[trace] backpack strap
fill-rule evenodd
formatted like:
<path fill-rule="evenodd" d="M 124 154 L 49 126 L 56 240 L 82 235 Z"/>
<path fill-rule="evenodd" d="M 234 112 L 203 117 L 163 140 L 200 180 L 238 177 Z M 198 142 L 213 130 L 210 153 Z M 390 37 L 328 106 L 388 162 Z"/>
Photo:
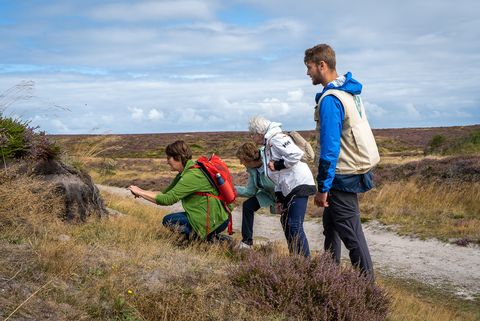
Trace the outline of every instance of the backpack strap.
<path fill-rule="evenodd" d="M 202 192 L 194 192 L 195 195 L 203 196 L 207 197 L 207 216 L 206 221 L 207 227 L 207 231 L 209 231 L 210 227 L 210 212 L 209 197 L 213 197 L 217 199 L 221 200 L 219 197 L 210 193 Z M 226 202 L 221 201 L 224 208 L 227 212 L 229 217 L 228 232 L 229 236 L 233 234 L 233 226 L 232 213 Z M 209 234 L 208 232 L 207 235 Z"/>
<path fill-rule="evenodd" d="M 210 233 L 210 227 L 211 229 L 210 222 L 210 199 L 211 198 L 207 197 L 207 204 L 206 221 L 206 235 L 208 236 Z"/>

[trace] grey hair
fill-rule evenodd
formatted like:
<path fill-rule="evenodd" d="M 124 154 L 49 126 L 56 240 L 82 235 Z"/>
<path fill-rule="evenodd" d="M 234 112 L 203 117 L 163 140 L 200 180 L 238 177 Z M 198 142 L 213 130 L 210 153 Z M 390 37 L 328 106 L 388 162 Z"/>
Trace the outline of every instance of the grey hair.
<path fill-rule="evenodd" d="M 265 135 L 271 123 L 272 122 L 268 120 L 261 116 L 255 116 L 249 120 L 249 129 L 250 133 L 254 134 L 258 134 Z"/>

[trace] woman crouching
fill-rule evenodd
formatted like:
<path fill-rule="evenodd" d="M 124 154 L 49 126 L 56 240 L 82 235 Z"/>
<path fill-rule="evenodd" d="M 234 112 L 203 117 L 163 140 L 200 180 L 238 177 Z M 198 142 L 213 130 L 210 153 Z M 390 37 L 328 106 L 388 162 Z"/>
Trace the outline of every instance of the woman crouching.
<path fill-rule="evenodd" d="M 228 226 L 229 220 L 228 214 L 221 201 L 214 197 L 206 194 L 218 195 L 216 188 L 212 186 L 210 182 L 202 171 L 198 168 L 194 167 L 195 163 L 192 159 L 192 153 L 190 147 L 183 141 L 179 140 L 167 146 L 165 152 L 167 156 L 167 161 L 172 171 L 177 171 L 178 173 L 168 188 L 162 193 L 144 190 L 134 185 L 127 187 L 135 196 L 141 197 L 153 203 L 164 206 L 174 204 L 181 200 L 184 211 L 166 215 L 163 220 L 163 225 L 172 229 L 177 230 L 188 238 L 194 233 L 202 239 L 210 241 L 214 239 Z"/>

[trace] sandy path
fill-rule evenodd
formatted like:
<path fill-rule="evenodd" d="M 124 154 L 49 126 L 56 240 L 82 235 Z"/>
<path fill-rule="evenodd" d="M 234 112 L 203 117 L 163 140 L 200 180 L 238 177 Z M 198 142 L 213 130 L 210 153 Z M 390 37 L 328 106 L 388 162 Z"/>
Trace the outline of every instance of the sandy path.
<path fill-rule="evenodd" d="M 371 254 L 375 270 L 383 274 L 419 281 L 446 290 L 451 291 L 457 295 L 469 299 L 480 296 L 480 248 L 476 246 L 462 247 L 433 240 L 424 241 L 414 238 L 400 236 L 387 230 L 376 222 L 364 224 L 364 230 Z M 278 215 L 259 215 L 255 215 L 254 232 L 254 237 L 256 241 L 268 240 L 285 242 Z M 311 250 L 321 251 L 323 247 L 323 227 L 320 219 L 313 219 L 305 222 L 304 227 L 310 246 Z M 101 190 L 120 195 L 132 197 L 129 191 L 120 188 L 98 185 Z M 241 208 L 236 208 L 233 214 L 235 230 L 239 230 L 241 225 Z M 162 208 L 169 212 L 181 211 L 183 207 L 178 203 L 172 206 Z M 348 260 L 348 253 L 344 247 L 342 255 Z M 155 206 L 155 205 L 147 201 L 138 199 L 140 202 Z"/>

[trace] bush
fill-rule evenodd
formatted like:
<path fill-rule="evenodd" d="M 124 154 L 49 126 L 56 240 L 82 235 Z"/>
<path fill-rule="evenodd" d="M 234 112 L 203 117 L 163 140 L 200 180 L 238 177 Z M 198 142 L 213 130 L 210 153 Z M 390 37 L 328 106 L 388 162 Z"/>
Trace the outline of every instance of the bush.
<path fill-rule="evenodd" d="M 27 148 L 25 142 L 25 133 L 28 123 L 18 120 L 10 118 L 3 118 L 0 114 L 0 145 L 2 156 L 8 159 L 13 158 L 17 158 L 22 156 L 27 153 Z"/>
<path fill-rule="evenodd" d="M 355 271 L 345 268 L 339 268 L 327 254 L 307 259 L 296 256 L 283 256 L 273 255 L 267 256 L 260 254 L 252 253 L 233 270 L 233 284 L 240 289 L 240 295 L 248 302 L 256 308 L 272 312 L 279 312 L 285 315 L 287 319 L 304 320 L 369 320 L 384 320 L 388 311 L 390 300 L 384 292 Z"/>
<path fill-rule="evenodd" d="M 476 130 L 462 137 L 458 138 L 447 138 L 441 135 L 435 135 L 431 140 L 428 145 L 425 149 L 425 154 L 457 155 L 470 154 L 476 154 L 480 153 L 480 130 Z"/>
<path fill-rule="evenodd" d="M 444 152 L 444 154 L 450 154 L 448 155 L 457 154 L 476 154 L 480 153 L 480 130 L 477 130 L 455 143 Z"/>
<path fill-rule="evenodd" d="M 8 159 L 16 159 L 24 157 L 29 157 L 37 160 L 42 159 L 44 160 L 56 158 L 60 152 L 60 148 L 54 143 L 47 138 L 44 132 L 35 133 L 35 128 L 30 127 L 28 122 L 25 122 L 18 119 L 8 118 L 4 118 L 0 113 L 0 146 L 2 157 Z"/>

